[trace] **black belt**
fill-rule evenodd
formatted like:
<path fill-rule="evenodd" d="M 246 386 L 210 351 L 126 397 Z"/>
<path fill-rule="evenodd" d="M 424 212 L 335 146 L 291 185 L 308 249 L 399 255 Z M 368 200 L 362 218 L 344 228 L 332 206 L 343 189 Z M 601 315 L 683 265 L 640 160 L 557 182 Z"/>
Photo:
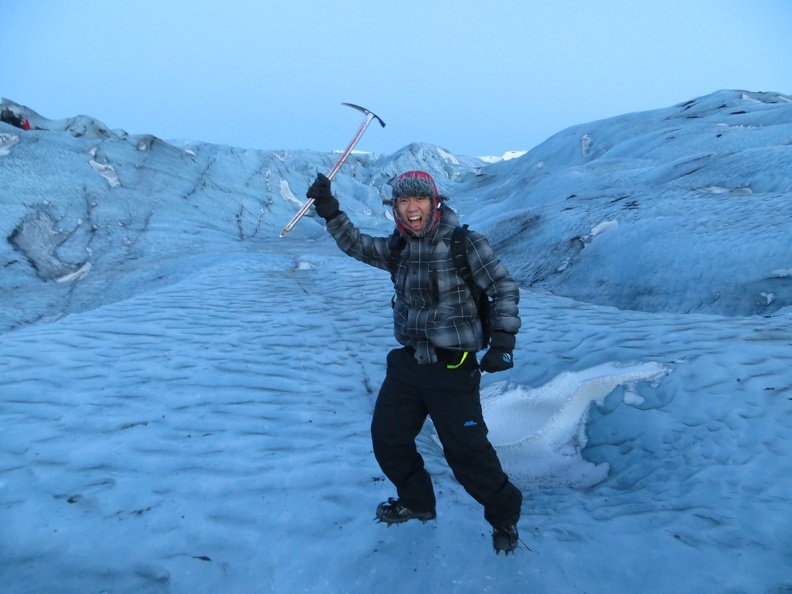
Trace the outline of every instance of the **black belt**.
<path fill-rule="evenodd" d="M 452 350 L 440 347 L 435 347 L 435 352 L 439 362 L 447 363 L 459 363 L 463 362 L 466 351 Z M 416 351 L 413 346 L 405 346 L 404 349 L 409 354 L 414 356 Z"/>

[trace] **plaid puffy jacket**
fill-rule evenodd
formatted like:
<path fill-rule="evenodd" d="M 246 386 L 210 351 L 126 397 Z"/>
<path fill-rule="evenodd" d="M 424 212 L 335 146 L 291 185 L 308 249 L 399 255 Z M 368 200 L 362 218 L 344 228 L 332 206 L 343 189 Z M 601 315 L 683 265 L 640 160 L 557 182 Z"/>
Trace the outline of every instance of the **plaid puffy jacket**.
<path fill-rule="evenodd" d="M 404 247 L 393 271 L 388 237 L 374 237 L 360 232 L 344 212 L 327 222 L 328 230 L 343 252 L 365 263 L 392 272 L 394 280 L 395 296 L 393 311 L 394 321 L 394 335 L 400 344 L 414 347 L 419 364 L 437 362 L 435 347 L 458 351 L 478 351 L 482 341 L 482 329 L 475 302 L 467 284 L 455 268 L 450 249 L 452 231 L 459 225 L 454 211 L 443 205 L 440 222 L 435 230 L 424 238 L 406 237 Z M 491 297 L 490 330 L 516 334 L 520 327 L 519 309 L 519 289 L 502 263 L 498 260 L 484 236 L 470 231 L 467 254 L 474 282 Z"/>

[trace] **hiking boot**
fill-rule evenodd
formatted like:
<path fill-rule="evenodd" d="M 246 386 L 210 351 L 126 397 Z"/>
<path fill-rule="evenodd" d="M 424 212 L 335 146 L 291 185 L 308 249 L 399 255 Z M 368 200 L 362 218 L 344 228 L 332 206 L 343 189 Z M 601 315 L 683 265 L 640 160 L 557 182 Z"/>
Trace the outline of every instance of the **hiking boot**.
<path fill-rule="evenodd" d="M 507 555 L 514 552 L 518 545 L 519 539 L 519 535 L 516 524 L 505 527 L 495 527 L 492 534 L 493 546 L 497 555 L 502 551 Z"/>
<path fill-rule="evenodd" d="M 414 512 L 400 503 L 398 499 L 393 498 L 389 498 L 387 502 L 380 503 L 377 508 L 376 513 L 376 519 L 389 525 L 405 522 L 412 519 L 417 519 L 424 523 L 428 521 L 436 518 L 436 513 L 434 510 L 423 512 Z"/>

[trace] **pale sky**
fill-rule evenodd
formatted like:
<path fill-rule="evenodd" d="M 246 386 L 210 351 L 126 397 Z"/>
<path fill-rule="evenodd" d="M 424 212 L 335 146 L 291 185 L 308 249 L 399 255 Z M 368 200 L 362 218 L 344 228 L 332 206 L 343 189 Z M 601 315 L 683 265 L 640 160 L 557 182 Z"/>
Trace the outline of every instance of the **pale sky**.
<path fill-rule="evenodd" d="M 388 154 L 412 142 L 434 143 L 458 155 L 482 156 L 529 149 L 566 127 L 625 113 L 665 107 L 726 88 L 792 94 L 792 0 L 325 0 L 20 0 L 3 0 L 0 18 L 0 94 L 53 120 L 84 114 L 131 133 L 150 133 L 165 139 L 190 139 L 265 150 L 298 149 L 334 150 L 346 146 L 364 117 L 340 103 L 358 103 L 377 113 L 388 126 L 371 126 L 357 148 Z"/>

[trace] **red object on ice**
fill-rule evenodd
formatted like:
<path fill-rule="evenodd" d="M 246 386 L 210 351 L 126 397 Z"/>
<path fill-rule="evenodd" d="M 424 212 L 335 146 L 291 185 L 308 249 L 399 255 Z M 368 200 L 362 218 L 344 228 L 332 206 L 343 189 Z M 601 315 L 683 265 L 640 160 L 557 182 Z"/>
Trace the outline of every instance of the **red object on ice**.
<path fill-rule="evenodd" d="M 30 124 L 27 118 L 25 118 L 23 122 L 23 124 L 22 128 L 25 130 L 30 130 Z"/>

